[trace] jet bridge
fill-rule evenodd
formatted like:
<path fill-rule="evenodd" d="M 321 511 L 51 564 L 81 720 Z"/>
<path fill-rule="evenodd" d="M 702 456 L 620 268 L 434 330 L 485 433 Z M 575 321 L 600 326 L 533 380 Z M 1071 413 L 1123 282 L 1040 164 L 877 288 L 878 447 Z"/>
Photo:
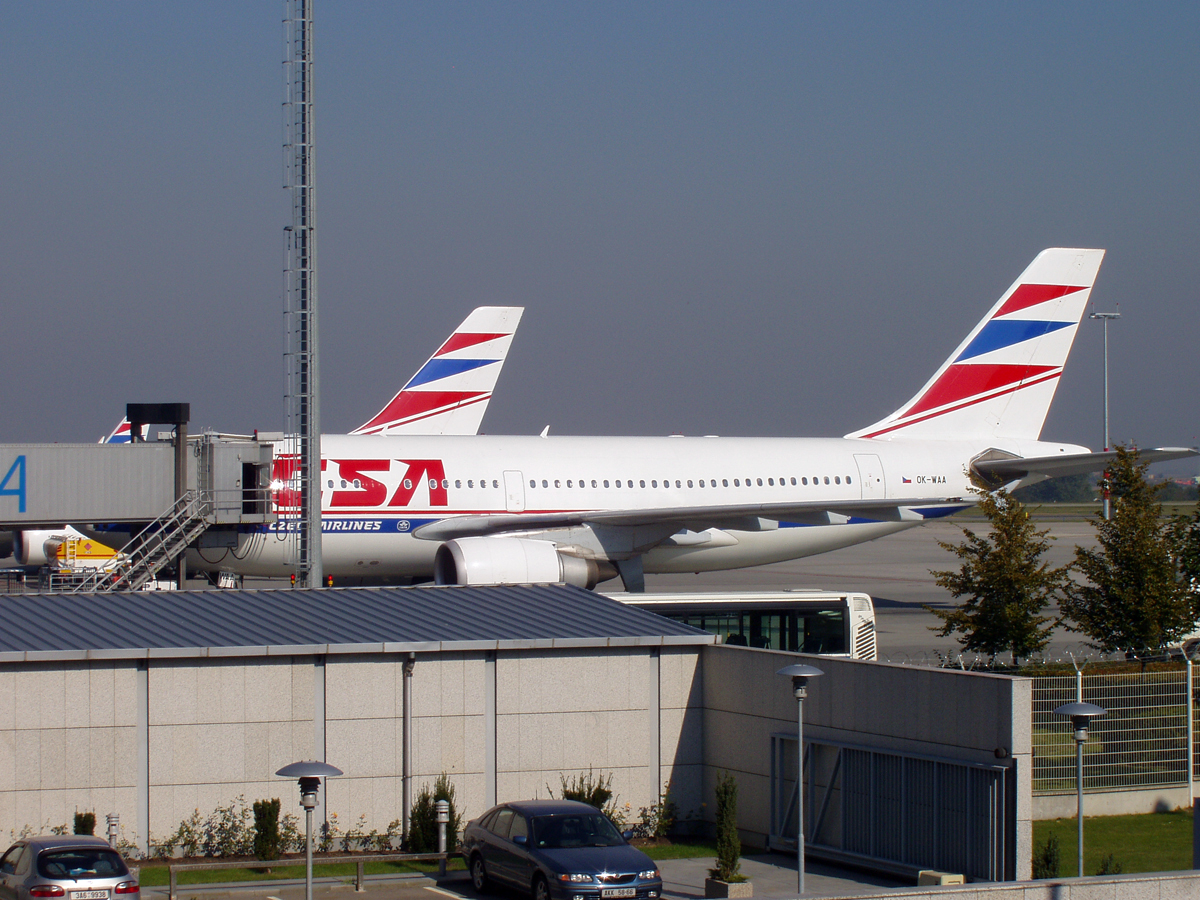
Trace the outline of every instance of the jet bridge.
<path fill-rule="evenodd" d="M 189 439 L 183 427 L 163 441 L 120 444 L 0 444 L 0 528 L 33 529 L 71 525 L 81 530 L 111 526 L 116 534 L 127 524 L 132 540 L 122 548 L 115 565 L 47 574 L 51 590 L 137 590 L 191 545 L 204 541 L 211 526 L 223 526 L 226 533 L 243 524 L 263 524 L 275 520 L 269 499 L 273 444 L 256 440 L 207 434 Z"/>
<path fill-rule="evenodd" d="M 65 524 L 111 524 L 152 522 L 173 508 L 184 491 L 176 492 L 176 453 L 171 441 L 116 444 L 0 444 L 0 528 L 17 529 L 61 526 Z M 268 500 L 273 444 L 256 440 L 205 434 L 188 439 L 185 457 L 186 491 L 193 491 L 203 501 L 207 525 L 261 524 L 275 520 Z"/>

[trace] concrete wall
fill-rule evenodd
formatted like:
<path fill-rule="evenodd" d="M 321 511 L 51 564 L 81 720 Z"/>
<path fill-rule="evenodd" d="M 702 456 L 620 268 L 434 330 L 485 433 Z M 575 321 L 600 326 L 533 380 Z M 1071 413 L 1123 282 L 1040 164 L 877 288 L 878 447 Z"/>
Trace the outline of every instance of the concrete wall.
<path fill-rule="evenodd" d="M 1166 811 L 1190 807 L 1192 803 L 1192 792 L 1186 785 L 1174 788 L 1150 788 L 1137 790 L 1084 792 L 1085 815 L 1108 815 L 1141 814 Z M 1036 795 L 1033 799 L 1033 818 L 1037 820 L 1075 817 L 1077 810 L 1077 794 L 1073 792 L 1067 794 Z"/>
<path fill-rule="evenodd" d="M 1018 877 L 1028 877 L 1032 838 L 1031 727 L 1031 686 L 1029 680 L 960 671 L 814 657 L 738 647 L 712 646 L 703 649 L 705 716 L 705 795 L 712 797 L 718 771 L 733 771 L 739 782 L 739 824 L 746 839 L 761 846 L 766 843 L 770 805 L 769 737 L 774 732 L 795 732 L 797 708 L 789 680 L 774 673 L 800 659 L 823 670 L 825 675 L 811 680 L 805 708 L 805 736 L 887 750 L 956 759 L 974 763 L 1010 765 L 1016 779 L 1017 815 L 1015 834 Z"/>
<path fill-rule="evenodd" d="M 1200 872 L 1176 872 L 1172 873 L 1129 875 L 996 883 L 981 883 L 953 886 L 924 887 L 912 889 L 889 889 L 885 892 L 847 896 L 840 900 L 906 900 L 912 898 L 943 900 L 1193 900 L 1200 895 Z"/>
<path fill-rule="evenodd" d="M 197 810 L 202 817 L 238 799 L 282 798 L 284 812 L 298 812 L 296 786 L 273 772 L 298 759 L 324 758 L 347 773 L 328 782 L 319 814 L 335 815 L 344 832 L 365 816 L 367 829 L 383 830 L 402 816 L 404 666 L 409 654 L 369 654 L 318 657 L 195 658 L 0 665 L 0 829 L 41 831 L 70 822 L 75 810 L 120 814 L 124 838 L 141 846 L 164 839 Z M 561 777 L 593 771 L 612 776 L 612 786 L 631 818 L 657 800 L 659 787 L 670 780 L 683 803 L 699 805 L 702 758 L 702 695 L 697 647 L 629 647 L 416 654 L 412 672 L 413 796 L 444 771 L 453 778 L 461 812 L 472 818 L 498 800 L 543 796 L 559 788 Z"/>
<path fill-rule="evenodd" d="M 119 809 L 134 813 L 137 799 L 137 681 L 135 664 L 48 663 L 4 667 L 0 675 L 0 834 L 18 833 L 27 826 L 36 833 L 64 823 L 70 826 L 75 811 L 98 810 L 102 828 L 104 812 Z"/>

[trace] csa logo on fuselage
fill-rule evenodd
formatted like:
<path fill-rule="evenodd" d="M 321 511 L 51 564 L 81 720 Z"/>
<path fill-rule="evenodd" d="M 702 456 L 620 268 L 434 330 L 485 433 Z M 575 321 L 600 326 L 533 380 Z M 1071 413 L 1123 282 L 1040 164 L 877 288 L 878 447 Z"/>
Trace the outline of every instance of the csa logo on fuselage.
<path fill-rule="evenodd" d="M 442 460 L 350 459 L 321 459 L 322 507 L 329 510 L 362 509 L 399 509 L 425 501 L 429 507 L 448 507 L 448 486 Z M 301 503 L 298 478 L 299 460 L 293 456 L 280 456 L 274 460 L 272 489 L 276 507 L 280 509 L 298 508 Z"/>

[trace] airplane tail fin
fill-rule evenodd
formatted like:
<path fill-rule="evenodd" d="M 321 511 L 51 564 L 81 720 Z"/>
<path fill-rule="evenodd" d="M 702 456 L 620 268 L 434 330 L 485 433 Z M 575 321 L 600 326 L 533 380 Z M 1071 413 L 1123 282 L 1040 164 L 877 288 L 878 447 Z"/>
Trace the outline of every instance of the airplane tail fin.
<path fill-rule="evenodd" d="M 1091 292 L 1103 256 L 1104 250 L 1051 248 L 1042 251 L 915 396 L 888 417 L 845 437 L 887 439 L 961 439 L 1003 437 L 1038 439 Z"/>
<path fill-rule="evenodd" d="M 394 397 L 372 418 L 350 433 L 387 436 L 407 433 L 469 435 L 477 433 L 522 315 L 522 307 L 481 307 L 474 310 Z"/>
<path fill-rule="evenodd" d="M 131 422 L 124 416 L 114 429 L 112 433 L 106 438 L 102 437 L 98 443 L 127 443 L 132 440 Z M 139 439 L 144 440 L 148 426 L 143 424 L 140 428 Z"/>

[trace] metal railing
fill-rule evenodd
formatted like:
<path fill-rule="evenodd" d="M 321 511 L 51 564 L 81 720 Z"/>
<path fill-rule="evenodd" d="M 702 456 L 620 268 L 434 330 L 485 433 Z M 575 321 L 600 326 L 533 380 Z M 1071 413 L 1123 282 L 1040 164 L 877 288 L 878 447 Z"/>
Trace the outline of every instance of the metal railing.
<path fill-rule="evenodd" d="M 1191 663 L 1184 670 L 1132 673 L 1089 673 L 1085 671 L 1063 676 L 1036 677 L 1033 682 L 1033 793 L 1038 794 L 1066 793 L 1075 791 L 1075 746 L 1069 723 L 1052 711 L 1060 705 L 1078 700 L 1101 705 L 1108 713 L 1090 722 L 1088 740 L 1084 745 L 1084 790 L 1094 792 L 1187 785 L 1193 782 L 1197 763 L 1193 723 Z"/>
<path fill-rule="evenodd" d="M 353 854 L 338 856 L 313 856 L 313 865 L 356 863 L 355 892 L 365 892 L 365 866 L 367 862 L 439 862 L 439 872 L 444 873 L 448 859 L 462 855 L 457 850 L 444 853 Z M 305 860 L 290 860 L 215 862 L 169 864 L 169 900 L 178 900 L 178 873 L 186 871 L 232 869 L 259 869 L 288 866 L 304 865 Z"/>

